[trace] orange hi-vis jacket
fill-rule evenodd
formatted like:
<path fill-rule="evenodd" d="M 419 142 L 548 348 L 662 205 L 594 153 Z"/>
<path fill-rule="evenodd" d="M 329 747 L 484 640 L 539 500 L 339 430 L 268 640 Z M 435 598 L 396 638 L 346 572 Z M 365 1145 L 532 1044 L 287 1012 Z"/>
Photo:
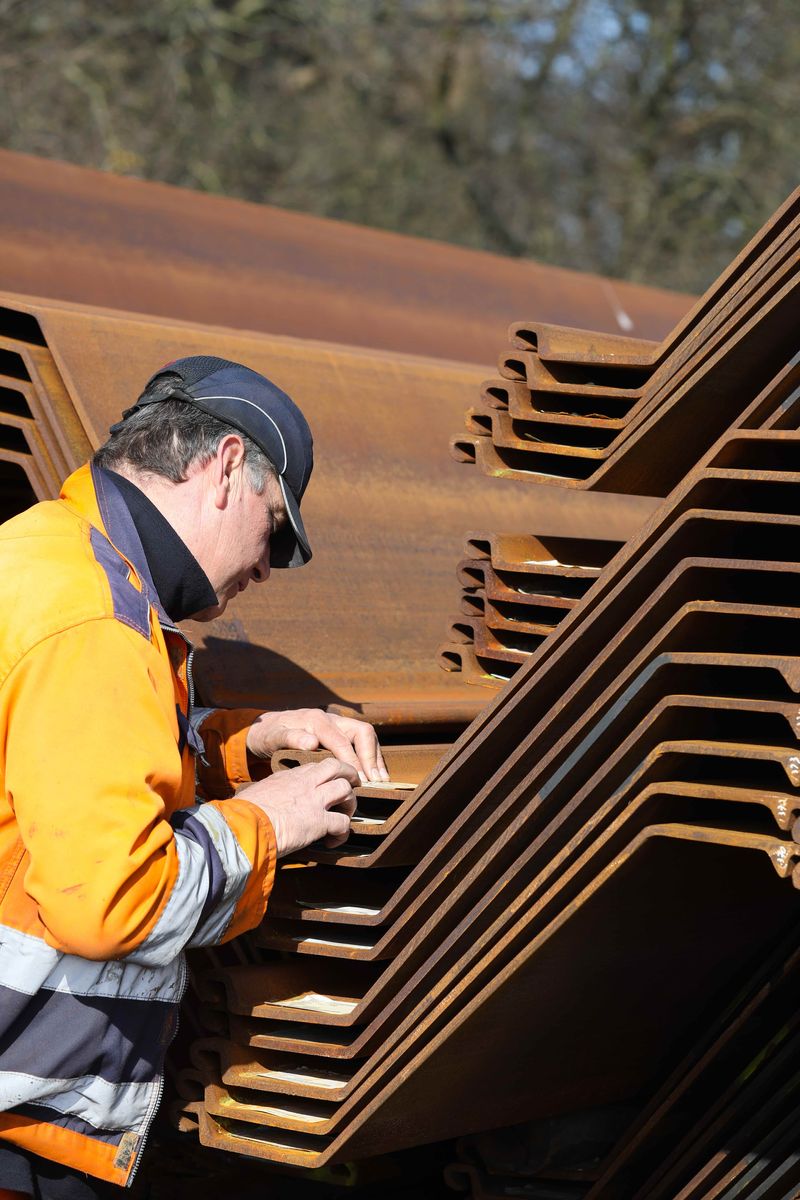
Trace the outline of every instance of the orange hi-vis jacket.
<path fill-rule="evenodd" d="M 0 526 L 0 1138 L 47 1158 L 122 1185 L 129 1183 L 161 1096 L 164 1054 L 176 1030 L 178 1008 L 185 986 L 184 948 L 221 942 L 257 925 L 264 913 L 275 873 L 275 837 L 267 816 L 245 799 L 197 799 L 230 796 L 237 785 L 248 780 L 245 738 L 256 712 L 211 711 L 201 714 L 202 742 L 192 723 L 191 647 L 162 611 L 135 527 L 111 475 L 86 465 L 67 480 L 58 501 L 40 503 Z"/>

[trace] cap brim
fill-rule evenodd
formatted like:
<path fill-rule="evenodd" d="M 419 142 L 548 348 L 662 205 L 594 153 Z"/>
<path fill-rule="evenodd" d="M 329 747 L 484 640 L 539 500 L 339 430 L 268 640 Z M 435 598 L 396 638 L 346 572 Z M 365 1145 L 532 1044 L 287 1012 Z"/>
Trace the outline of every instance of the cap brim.
<path fill-rule="evenodd" d="M 270 542 L 270 568 L 282 569 L 302 566 L 311 559 L 312 553 L 300 512 L 299 504 L 283 477 L 278 476 L 288 519 L 287 525 Z"/>

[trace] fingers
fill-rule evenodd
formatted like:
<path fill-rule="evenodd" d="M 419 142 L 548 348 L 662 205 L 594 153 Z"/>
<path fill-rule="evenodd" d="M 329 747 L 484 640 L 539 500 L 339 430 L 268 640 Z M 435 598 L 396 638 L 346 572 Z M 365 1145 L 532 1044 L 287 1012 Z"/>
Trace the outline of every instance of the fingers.
<path fill-rule="evenodd" d="M 274 713 L 263 713 L 254 722 L 247 733 L 247 750 L 256 757 L 265 758 L 282 749 L 315 750 L 320 744 L 315 728 L 315 710 L 299 710 Z"/>
<path fill-rule="evenodd" d="M 314 784 L 321 785 L 338 778 L 347 780 L 351 788 L 359 785 L 360 779 L 358 771 L 353 765 L 335 758 L 327 758 L 319 762 L 292 769 L 307 772 L 312 775 Z"/>
<path fill-rule="evenodd" d="M 348 816 L 352 816 L 356 808 L 357 802 L 354 792 L 346 779 L 336 779 L 324 785 L 318 789 L 324 807 L 329 810 L 335 806 L 345 812 Z"/>
<path fill-rule="evenodd" d="M 357 771 L 348 764 L 330 758 L 318 763 L 293 769 L 298 772 L 305 771 L 314 776 L 314 785 L 325 810 L 338 809 L 341 816 L 346 818 L 348 831 L 350 818 L 356 812 L 357 802 L 353 789 L 360 781 Z"/>
<path fill-rule="evenodd" d="M 352 766 L 362 778 L 366 778 L 365 769 L 349 737 L 338 728 L 333 719 L 325 714 L 320 714 L 321 719 L 317 724 L 315 730 L 320 746 L 331 751 L 337 759 Z"/>
<path fill-rule="evenodd" d="M 350 818 L 345 814 L 334 811 L 328 813 L 327 820 L 327 832 L 324 841 L 325 846 L 329 848 L 334 848 L 346 841 L 350 831 Z"/>
<path fill-rule="evenodd" d="M 352 778 L 355 774 L 354 783 L 358 783 L 358 775 L 349 764 L 338 763 L 343 773 L 319 785 L 317 789 L 326 810 L 326 834 L 323 842 L 327 848 L 335 848 L 346 841 L 350 832 L 350 821 L 356 810 L 357 801 L 352 788 Z M 337 760 L 326 760 L 320 767 Z"/>
<path fill-rule="evenodd" d="M 318 749 L 320 744 L 317 736 L 312 732 L 305 729 L 282 726 L 275 730 L 275 739 L 277 743 L 277 748 L 284 749 L 291 749 L 312 751 Z"/>
<path fill-rule="evenodd" d="M 386 781 L 390 778 L 380 751 L 375 731 L 369 723 L 353 720 L 351 724 L 351 733 L 355 750 L 367 778 L 373 781 Z"/>
<path fill-rule="evenodd" d="M 352 765 L 330 758 L 319 762 L 277 772 L 266 779 L 255 782 L 242 789 L 240 796 L 263 810 L 272 822 L 278 856 L 283 856 L 310 845 L 322 838 L 331 840 L 325 844 L 339 846 L 350 833 L 350 820 L 356 810 L 356 797 L 353 789 L 359 782 L 358 773 Z"/>
<path fill-rule="evenodd" d="M 324 734 L 319 727 L 320 743 L 333 751 L 343 761 L 352 762 L 358 769 L 364 781 L 388 781 L 389 777 L 374 729 L 368 722 L 326 714 L 320 714 L 331 729 L 326 728 Z"/>
<path fill-rule="evenodd" d="M 317 709 L 304 709 L 279 713 L 266 713 L 257 719 L 248 734 L 248 749 L 257 756 L 266 757 L 280 749 L 312 750 L 325 749 L 334 755 L 336 759 L 353 767 L 364 781 L 388 781 L 389 776 L 373 727 L 367 722 L 336 716 Z"/>
<path fill-rule="evenodd" d="M 377 741 L 372 726 L 364 722 L 334 716 L 317 709 L 297 715 L 302 715 L 304 728 L 314 733 L 318 740 L 318 745 L 334 754 L 340 761 L 348 763 L 358 771 L 363 781 L 381 779 L 380 769 L 377 759 Z"/>

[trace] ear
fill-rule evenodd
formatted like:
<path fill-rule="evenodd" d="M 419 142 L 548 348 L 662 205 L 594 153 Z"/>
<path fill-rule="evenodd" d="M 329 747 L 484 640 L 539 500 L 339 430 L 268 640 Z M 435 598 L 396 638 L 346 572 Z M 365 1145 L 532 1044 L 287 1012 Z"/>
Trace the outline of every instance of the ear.
<path fill-rule="evenodd" d="M 209 465 L 214 492 L 214 502 L 217 508 L 226 509 L 232 493 L 240 483 L 245 457 L 244 441 L 237 434 L 232 433 L 222 438 L 217 448 L 214 458 Z"/>

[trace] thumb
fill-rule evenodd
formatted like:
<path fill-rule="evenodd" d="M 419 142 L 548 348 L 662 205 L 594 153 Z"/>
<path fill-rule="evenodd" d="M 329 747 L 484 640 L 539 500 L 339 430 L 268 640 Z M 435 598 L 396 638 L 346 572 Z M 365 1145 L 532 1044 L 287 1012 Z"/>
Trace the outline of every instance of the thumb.
<path fill-rule="evenodd" d="M 303 750 L 316 750 L 319 746 L 319 740 L 314 734 L 303 729 L 282 727 L 279 732 L 281 737 L 280 748 Z"/>

